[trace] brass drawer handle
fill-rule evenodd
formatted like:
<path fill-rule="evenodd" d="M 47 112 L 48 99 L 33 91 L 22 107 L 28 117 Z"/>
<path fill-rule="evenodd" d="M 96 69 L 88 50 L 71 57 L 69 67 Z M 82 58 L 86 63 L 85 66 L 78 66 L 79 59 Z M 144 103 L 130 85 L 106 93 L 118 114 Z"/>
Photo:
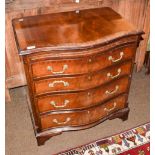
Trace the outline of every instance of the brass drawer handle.
<path fill-rule="evenodd" d="M 56 105 L 55 101 L 51 101 L 50 104 L 56 108 L 62 108 L 66 106 L 70 101 L 69 100 L 65 100 L 63 105 L 57 106 L 59 105 Z"/>
<path fill-rule="evenodd" d="M 68 65 L 66 63 L 64 66 L 63 64 L 63 68 L 62 71 L 56 72 L 53 71 L 53 67 L 51 66 L 47 66 L 47 70 L 53 73 L 54 74 L 61 74 L 65 72 L 65 70 L 69 69 L 68 68 Z"/>
<path fill-rule="evenodd" d="M 49 83 L 49 87 L 54 87 L 54 85 L 58 83 L 59 85 L 59 83 L 63 83 L 64 87 L 70 86 L 69 85 L 69 83 L 62 80 L 58 80 L 60 81 L 54 81 L 51 83 Z"/>
<path fill-rule="evenodd" d="M 115 109 L 117 104 L 115 101 L 113 104 L 113 107 L 109 109 L 108 108 L 104 108 L 104 111 L 108 112 L 107 113 L 107 114 Z"/>
<path fill-rule="evenodd" d="M 57 119 L 53 119 L 53 122 L 59 125 L 66 124 L 72 119 L 70 117 L 66 117 L 68 118 L 63 122 L 59 122 Z"/>
<path fill-rule="evenodd" d="M 106 90 L 105 94 L 109 95 L 114 94 L 119 90 L 119 86 L 117 85 L 116 84 L 115 90 L 111 91 Z"/>
<path fill-rule="evenodd" d="M 121 72 L 121 68 L 120 68 L 116 71 L 119 72 L 115 75 L 111 75 L 111 73 L 107 73 L 107 77 L 111 77 L 109 78 L 113 79 L 119 76 Z"/>
<path fill-rule="evenodd" d="M 120 52 L 120 58 L 116 59 L 115 59 L 111 56 L 108 57 L 109 60 L 113 62 L 117 62 L 121 60 L 123 58 L 124 52 Z"/>

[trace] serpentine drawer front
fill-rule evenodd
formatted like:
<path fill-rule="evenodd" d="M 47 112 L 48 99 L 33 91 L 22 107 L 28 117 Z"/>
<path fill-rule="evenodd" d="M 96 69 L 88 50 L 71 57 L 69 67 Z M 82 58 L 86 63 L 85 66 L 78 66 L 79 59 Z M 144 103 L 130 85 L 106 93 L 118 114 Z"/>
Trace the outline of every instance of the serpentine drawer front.
<path fill-rule="evenodd" d="M 96 125 L 108 119 L 121 118 L 123 121 L 127 119 L 129 111 L 128 104 L 128 96 L 131 80 L 135 54 L 143 32 L 135 29 L 132 25 L 125 20 L 117 13 L 110 8 L 99 8 L 97 9 L 91 9 L 76 11 L 67 12 L 28 17 L 13 20 L 13 27 L 16 41 L 19 52 L 23 59 L 27 81 L 29 91 L 28 102 L 37 141 L 38 145 L 42 145 L 48 139 L 65 131 L 85 129 Z"/>
<path fill-rule="evenodd" d="M 120 94 L 127 92 L 128 88 L 129 79 L 128 76 L 122 78 L 109 83 L 103 87 L 102 84 L 100 87 L 81 92 L 75 93 L 68 93 L 45 95 L 46 96 L 36 98 L 39 112 L 44 112 L 52 110 L 62 110 L 73 109 L 86 108 L 93 105 L 97 105 L 96 104 Z"/>
<path fill-rule="evenodd" d="M 91 72 L 103 69 L 114 64 L 124 61 L 128 59 L 132 59 L 133 55 L 134 57 L 134 53 L 135 47 L 133 46 L 124 46 L 126 47 L 118 48 L 117 50 L 105 52 L 100 54 L 93 55 L 85 57 L 79 58 L 60 60 L 53 60 L 47 57 L 45 58 L 48 60 L 43 60 L 39 59 L 37 62 L 33 62 L 32 65 L 32 73 L 34 78 L 39 77 L 53 76 L 62 75 L 69 75 L 82 74 Z M 81 67 L 82 65 L 82 69 Z M 39 67 L 39 71 L 38 69 Z"/>
<path fill-rule="evenodd" d="M 110 115 L 111 113 L 120 109 L 122 109 L 126 106 L 125 105 L 126 95 L 118 97 L 114 99 L 113 99 L 106 103 L 95 107 L 94 108 L 90 108 L 86 110 L 82 110 L 77 112 L 73 112 L 54 114 L 41 116 L 41 119 L 42 129 L 52 128 L 55 127 L 53 128 L 60 126 L 58 127 L 69 126 L 80 126 L 95 122 L 96 121 L 101 119 L 106 116 Z"/>
<path fill-rule="evenodd" d="M 35 91 L 36 94 L 40 94 L 53 91 L 57 92 L 60 91 L 68 91 L 79 90 L 83 90 L 93 88 L 99 86 L 124 75 L 129 75 L 131 70 L 131 62 L 129 62 L 122 65 L 122 64 L 118 66 L 113 66 L 104 70 L 102 70 L 98 72 L 94 72 L 78 76 L 76 76 L 68 77 L 70 76 L 64 77 L 51 78 L 40 80 L 34 81 Z"/>

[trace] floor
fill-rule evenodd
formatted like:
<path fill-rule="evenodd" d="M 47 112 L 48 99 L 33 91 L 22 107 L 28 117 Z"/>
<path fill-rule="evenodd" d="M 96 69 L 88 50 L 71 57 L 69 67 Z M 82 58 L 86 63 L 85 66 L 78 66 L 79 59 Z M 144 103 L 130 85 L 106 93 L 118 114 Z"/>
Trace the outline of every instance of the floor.
<path fill-rule="evenodd" d="M 52 155 L 61 151 L 96 140 L 122 131 L 136 126 L 144 123 L 149 121 L 149 110 L 150 112 L 149 105 L 149 76 L 145 74 L 144 70 L 138 73 L 134 72 L 133 77 L 129 99 L 129 104 L 130 110 L 129 117 L 127 121 L 123 122 L 119 119 L 115 119 L 110 121 L 106 121 L 92 128 L 85 130 L 70 132 L 66 132 L 58 136 L 56 136 L 47 141 L 43 146 L 38 147 L 36 141 L 34 134 L 28 109 L 26 102 L 26 92 L 27 88 L 23 87 L 17 88 L 10 91 L 12 99 L 12 103 L 6 103 L 6 155 Z"/>

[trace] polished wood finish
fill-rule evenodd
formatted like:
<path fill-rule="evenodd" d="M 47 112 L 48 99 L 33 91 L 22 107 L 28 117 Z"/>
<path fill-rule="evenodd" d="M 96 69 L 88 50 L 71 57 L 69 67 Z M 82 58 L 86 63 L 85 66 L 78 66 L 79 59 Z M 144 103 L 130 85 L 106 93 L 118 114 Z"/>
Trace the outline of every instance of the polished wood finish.
<path fill-rule="evenodd" d="M 28 85 L 30 102 L 28 101 L 33 124 L 36 137 L 39 145 L 42 145 L 47 139 L 64 131 L 85 129 L 98 124 L 107 119 L 120 118 L 124 121 L 128 116 L 129 110 L 127 101 L 136 49 L 139 44 L 141 37 L 143 33 L 132 26 L 117 13 L 109 8 L 102 8 L 98 9 L 90 9 L 82 11 L 78 13 L 73 12 L 52 14 L 34 17 L 20 18 L 13 20 L 13 25 L 16 42 L 18 46 L 19 52 L 23 59 Z M 73 27 L 72 34 L 68 33 L 71 27 Z M 115 30 L 112 25 L 115 25 Z"/>
<path fill-rule="evenodd" d="M 16 30 L 16 36 L 15 36 L 18 41 L 17 45 L 19 50 L 19 54 L 23 55 L 28 53 L 30 49 L 32 52 L 34 48 L 35 49 L 40 49 L 36 51 L 38 51 L 44 48 L 49 48 L 62 50 L 63 49 L 72 49 L 87 48 L 94 45 L 99 44 L 106 42 L 115 38 L 122 37 L 126 35 L 133 35 L 137 34 L 137 30 L 135 30 L 133 26 L 127 22 L 124 22 L 123 18 L 119 14 L 115 13 L 112 9 L 108 8 L 104 8 L 104 13 L 102 8 L 98 9 L 82 10 L 78 13 L 74 11 L 70 12 L 58 13 L 32 17 L 25 17 L 24 19 L 20 18 L 20 19 L 13 20 L 13 25 Z M 92 31 L 93 28 L 96 31 Z"/>
<path fill-rule="evenodd" d="M 117 66 L 113 66 L 115 67 L 105 69 L 98 72 L 93 72 L 95 73 L 90 72 L 87 74 L 81 75 L 81 76 L 63 77 L 51 78 L 40 80 L 34 82 L 35 90 L 35 94 L 38 95 L 39 95 L 50 92 L 57 92 L 72 91 L 76 91 L 88 89 L 96 87 L 111 81 L 116 78 L 121 77 L 121 76 L 130 74 L 131 68 L 131 63 L 128 63 L 123 65 Z M 109 77 L 108 75 L 109 73 Z M 65 85 L 66 84 L 68 85 Z"/>
<path fill-rule="evenodd" d="M 12 19 L 17 18 L 22 18 L 28 16 L 32 16 L 50 13 L 63 12 L 69 11 L 86 9 L 93 8 L 99 8 L 104 6 L 113 8 L 115 11 L 119 12 L 122 16 L 139 29 L 143 30 L 144 31 L 146 35 L 144 37 L 143 43 L 141 43 L 136 55 L 136 60 L 137 70 L 141 69 L 144 61 L 144 57 L 146 49 L 148 35 L 149 33 L 149 20 L 147 20 L 149 17 L 149 13 L 148 15 L 149 9 L 149 0 L 93 0 L 80 0 L 80 3 L 75 3 L 75 1 L 73 0 L 18 0 L 10 0 L 6 1 L 6 65 L 7 63 L 6 68 L 7 72 L 6 77 L 6 84 L 8 88 L 12 88 L 25 85 L 26 81 L 23 64 L 22 60 L 20 59 L 18 55 L 18 51 L 16 46 L 12 27 Z"/>
<path fill-rule="evenodd" d="M 115 51 L 110 51 L 94 55 L 95 54 L 91 55 L 79 58 L 80 59 L 74 58 L 71 59 L 53 60 L 49 57 L 50 58 L 46 57 L 46 60 L 40 59 L 37 60 L 37 62 L 33 62 L 32 65 L 32 69 L 33 77 L 35 78 L 39 77 L 52 76 L 64 75 L 79 74 L 83 74 L 88 72 L 92 72 L 98 70 L 100 70 L 107 67 L 117 63 L 117 62 L 114 62 L 106 58 L 113 57 L 114 60 L 119 59 L 122 52 L 123 52 L 123 56 L 122 57 L 118 62 L 122 62 L 125 60 L 128 60 L 132 58 L 134 54 L 133 50 L 135 47 L 134 45 L 132 50 L 131 46 L 130 48 L 125 46 L 114 50 Z M 64 67 L 67 66 L 66 68 Z M 82 69 L 81 67 L 82 65 Z M 51 66 L 51 70 L 50 68 Z M 39 71 L 38 69 L 39 67 Z"/>
<path fill-rule="evenodd" d="M 41 125 L 43 130 L 46 129 L 51 128 L 55 128 L 61 126 L 80 126 L 89 124 L 97 121 L 101 119 L 107 115 L 108 115 L 115 112 L 116 111 L 124 108 L 125 106 L 126 97 L 124 96 L 120 96 L 120 97 L 113 99 L 106 103 L 101 105 L 94 108 L 90 108 L 86 110 L 83 110 L 76 112 L 61 113 L 48 115 L 41 116 Z"/>
<path fill-rule="evenodd" d="M 99 87 L 81 92 L 75 93 L 62 93 L 47 95 L 35 98 L 38 105 L 39 112 L 42 113 L 49 111 L 64 110 L 71 110 L 83 108 L 87 108 L 98 103 L 100 103 L 111 98 L 123 93 L 127 92 L 129 81 L 128 77 L 124 77 L 120 79 L 119 79 L 107 84 L 103 87 L 102 85 Z M 65 105 L 65 101 L 69 101 L 66 103 Z M 54 102 L 56 104 L 51 104 Z"/>
<path fill-rule="evenodd" d="M 45 142 L 52 137 L 60 134 L 64 131 L 74 131 L 82 129 L 86 129 L 94 126 L 97 125 L 102 122 L 109 119 L 110 120 L 115 119 L 113 118 L 118 118 L 122 120 L 122 121 L 126 121 L 128 119 L 128 115 L 130 110 L 127 106 L 126 108 L 119 110 L 116 112 L 106 116 L 101 119 L 97 121 L 92 123 L 85 126 L 69 127 L 71 126 L 64 127 L 60 127 L 57 129 L 58 128 L 53 129 L 53 131 L 54 133 L 46 131 L 43 131 L 39 133 L 38 134 L 36 128 L 34 128 L 35 134 L 37 140 L 38 146 L 43 145 L 44 145 Z M 34 115 L 32 113 L 31 104 L 29 98 L 30 97 L 27 97 L 27 101 L 29 110 L 30 111 L 30 115 Z M 32 119 L 33 127 L 35 127 L 35 123 L 34 119 Z"/>

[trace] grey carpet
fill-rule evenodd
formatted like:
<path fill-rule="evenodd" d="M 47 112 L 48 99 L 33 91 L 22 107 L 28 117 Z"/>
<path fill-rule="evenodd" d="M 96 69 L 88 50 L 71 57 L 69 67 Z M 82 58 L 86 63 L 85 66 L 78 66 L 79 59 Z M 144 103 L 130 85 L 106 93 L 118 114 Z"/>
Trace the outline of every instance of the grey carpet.
<path fill-rule="evenodd" d="M 144 75 L 144 70 L 138 73 L 134 72 L 133 77 L 129 99 L 129 103 L 130 110 L 129 117 L 127 121 L 123 122 L 119 119 L 109 120 L 102 123 L 92 128 L 85 130 L 70 132 L 66 132 L 60 135 L 54 137 L 49 140 L 42 146 L 38 147 L 36 141 L 34 134 L 28 109 L 26 102 L 26 93 L 27 87 L 22 87 L 10 90 L 12 101 L 10 104 L 6 103 L 6 155 L 51 155 L 58 152 L 90 142 L 122 131 L 131 128 L 149 121 L 149 81 L 149 76 Z"/>

